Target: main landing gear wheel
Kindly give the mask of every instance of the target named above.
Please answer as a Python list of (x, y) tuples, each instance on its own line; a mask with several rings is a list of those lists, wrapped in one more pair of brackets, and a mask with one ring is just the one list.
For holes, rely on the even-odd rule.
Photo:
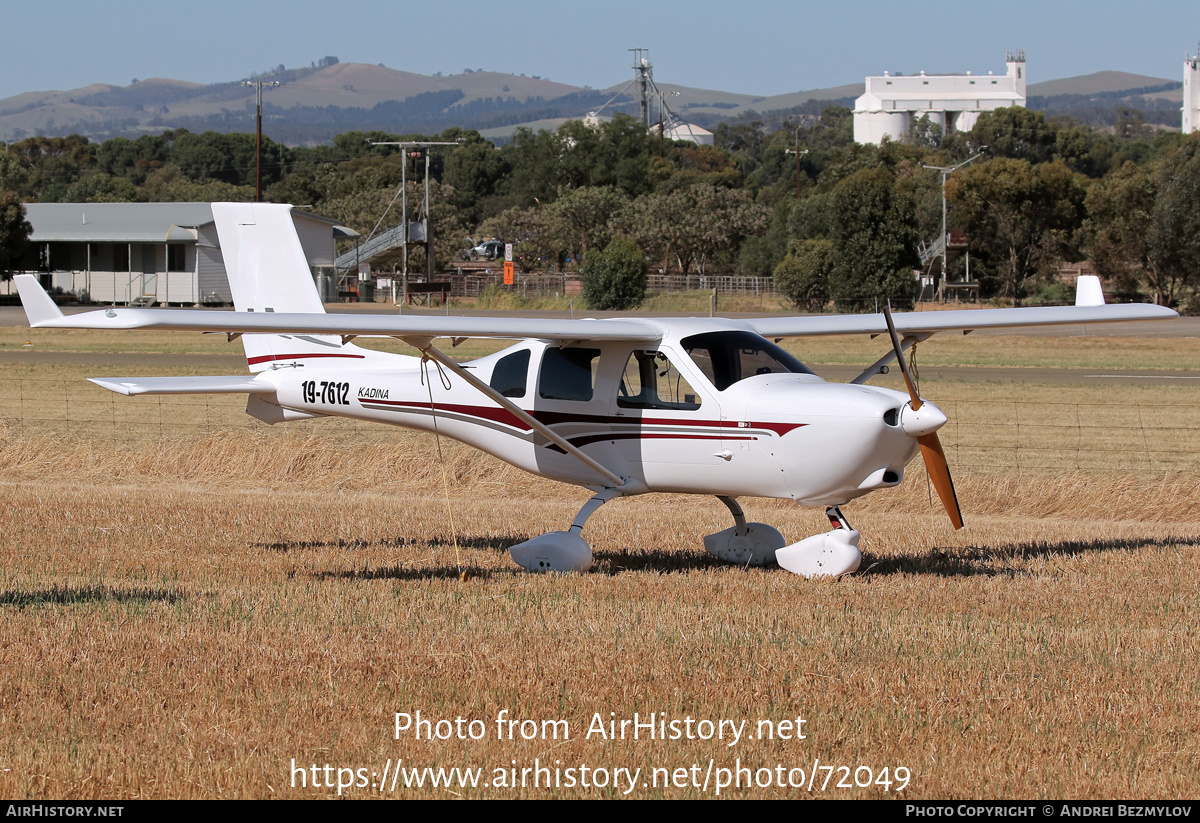
[(734, 526), (704, 538), (705, 550), (722, 561), (744, 566), (761, 566), (776, 562), (776, 551), (786, 546), (786, 541), (778, 530), (769, 525), (756, 522), (747, 523), (742, 509), (734, 497), (717, 496), (729, 509), (735, 520)]
[(587, 501), (576, 516), (568, 531), (553, 531), (510, 547), (510, 555), (516, 563), (527, 570), (539, 572), (554, 571), (560, 572), (577, 571), (587, 571), (591, 567), (593, 556), (590, 546), (581, 536), (582, 529), (588, 518), (605, 503), (621, 494), (616, 488), (606, 488)]

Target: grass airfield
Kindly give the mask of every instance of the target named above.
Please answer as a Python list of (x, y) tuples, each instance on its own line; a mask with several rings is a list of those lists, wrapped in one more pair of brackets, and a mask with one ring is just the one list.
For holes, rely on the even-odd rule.
[[(588, 492), (541, 480), (445, 440), (445, 479), (431, 436), (333, 419), (270, 429), (244, 417), (241, 398), (120, 398), (82, 381), (83, 375), (236, 373), (239, 348), (214, 335), (49, 332), (1, 328), (0, 479), (8, 510), (0, 540), (0, 714), (0, 794), (13, 798), (252, 797), (694, 797), (1013, 798), (1190, 798), (1200, 775), (1200, 678), (1196, 678), (1200, 523), (1200, 386), (1084, 382), (1076, 386), (923, 378), (921, 391), (951, 414), (943, 435), (968, 527), (953, 533), (916, 462), (903, 485), (844, 507), (863, 537), (864, 571), (838, 581), (806, 581), (776, 569), (731, 569), (703, 553), (702, 536), (730, 525), (716, 499), (654, 495), (605, 505), (586, 526), (597, 564), (589, 574), (538, 577), (516, 568), (506, 547), (569, 522)], [(942, 336), (919, 346), (918, 364), (1004, 368), (1185, 369), (1197, 362), (1196, 339)], [(777, 500), (742, 500), (750, 518), (774, 524), (791, 540), (826, 530), (824, 514)], [(872, 362), (885, 344), (857, 339), (802, 342), (793, 349), (814, 368)], [(481, 769), (475, 785), (405, 786), (395, 773), (401, 768)], [(619, 727), (635, 717), (679, 724), (675, 740)], [(396, 729), (396, 715), (420, 712), (434, 740)], [(154, 352), (174, 354), (187, 365), (173, 367)], [(47, 362), (21, 355), (57, 351)]]

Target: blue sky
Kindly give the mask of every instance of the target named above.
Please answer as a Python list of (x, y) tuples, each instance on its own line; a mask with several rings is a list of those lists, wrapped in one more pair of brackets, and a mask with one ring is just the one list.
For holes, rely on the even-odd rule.
[(51, 4), (5, 3), (5, 42), (0, 52), (0, 99), (26, 91), (75, 88), (94, 82), (121, 84), (156, 76), (205, 82), (236, 80), (277, 65), (304, 66), (326, 55), (420, 73), (456, 73), (468, 68), (530, 74), (575, 85), (606, 87), (629, 79), (632, 47), (649, 47), (658, 82), (765, 95), (851, 83), (884, 71), (1001, 72), (1006, 49), (1025, 48), (1031, 83), (1109, 69), (1180, 80), (1184, 54), (1195, 53), (1200, 35), (1200, 1), (1167, 0), (1142, 4), (1109, 0), (973, 4), (932, 0), (921, 4), (865, 0), (839, 4), (760, 0), (669, 2), (613, 0), (603, 3), (458, 0), (448, 3), (287, 0), (211, 0), (201, 3), (168, 3), (127, 0), (110, 6), (90, 0), (60, 0)]

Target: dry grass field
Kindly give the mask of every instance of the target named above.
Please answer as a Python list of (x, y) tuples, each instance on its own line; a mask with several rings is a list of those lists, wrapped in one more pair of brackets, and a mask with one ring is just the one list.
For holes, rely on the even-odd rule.
[[(597, 566), (588, 574), (541, 576), (521, 572), (508, 558), (507, 546), (568, 523), (588, 493), (531, 477), (457, 444), (445, 443), (446, 486), (430, 436), (326, 420), (277, 430), (247, 424), (239, 398), (121, 398), (81, 382), (81, 375), (123, 373), (68, 359), (51, 365), (0, 363), (0, 492), (6, 501), (0, 548), (0, 794), (13, 798), (265, 797), (711, 797), (880, 798), (1172, 798), (1193, 796), (1200, 776), (1200, 602), (1199, 390), (1186, 387), (1008, 385), (925, 381), (922, 389), (952, 416), (943, 434), (968, 526), (953, 533), (915, 462), (904, 485), (845, 507), (863, 537), (864, 571), (837, 581), (807, 581), (781, 571), (725, 567), (702, 552), (701, 536), (729, 526), (727, 511), (714, 499), (654, 496), (610, 503), (587, 524)], [(1008, 366), (1034, 358), (1108, 366), (1177, 367), (1195, 341), (1135, 341), (1086, 347), (1074, 340), (1005, 338)], [(770, 500), (745, 500), (746, 512), (794, 539), (826, 529), (822, 512)], [(129, 371), (150, 374), (141, 344), (81, 336), (35, 347), (128, 354)], [(223, 340), (175, 335), (169, 341), (193, 354), (229, 352)], [(436, 787), (423, 767), (482, 770), (474, 787), (463, 771)], [(652, 715), (673, 740), (619, 726)], [(414, 718), (434, 723), (397, 732), (397, 713)], [(162, 373), (229, 371), (200, 364)]]

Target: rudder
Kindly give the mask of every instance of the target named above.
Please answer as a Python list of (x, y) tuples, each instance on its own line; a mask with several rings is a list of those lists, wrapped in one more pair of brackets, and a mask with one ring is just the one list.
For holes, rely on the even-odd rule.
[[(257, 203), (212, 203), (212, 209), (235, 309), (241, 311), (295, 313), (324, 313), (292, 216), (292, 205)], [(280, 361), (291, 362), (315, 358), (347, 358), (362, 361), (363, 355), (357, 347), (343, 344), (337, 335), (287, 335), (245, 334), (242, 338), (249, 367), (254, 371), (261, 371)]]

